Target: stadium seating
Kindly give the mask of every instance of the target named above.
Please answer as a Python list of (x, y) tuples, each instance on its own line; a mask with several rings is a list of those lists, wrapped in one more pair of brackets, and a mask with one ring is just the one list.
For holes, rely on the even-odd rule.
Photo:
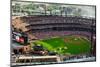
[(57, 36), (72, 35), (70, 34), (74, 35), (72, 34), (77, 35), (81, 35), (85, 36), (89, 39), (91, 39), (91, 35), (94, 33), (95, 29), (95, 18), (89, 18), (77, 17), (73, 16), (75, 17), (68, 16), (66, 17), (58, 16), (23, 16), (25, 17), (21, 17), (21, 18), (24, 22), (29, 24), (29, 25), (25, 27), (29, 29), (29, 30), (25, 32), (32, 32), (33, 35), (39, 39), (51, 37)]

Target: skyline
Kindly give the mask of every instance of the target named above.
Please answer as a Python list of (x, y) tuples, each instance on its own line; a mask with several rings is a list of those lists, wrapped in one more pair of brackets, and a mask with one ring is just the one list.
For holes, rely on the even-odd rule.
[[(68, 12), (68, 13), (66, 14), (70, 13), (70, 15), (75, 15), (76, 12), (76, 14), (79, 13), (80, 15), (81, 16), (86, 17), (90, 17), (95, 18), (95, 6), (90, 6), (86, 5), (82, 6), (84, 5), (79, 5), (75, 4), (77, 5), (67, 4), (62, 4), (62, 2), (59, 6), (59, 4), (56, 4), (58, 8), (58, 6), (69, 8), (72, 9), (72, 12), (70, 12), (69, 13), (66, 9), (64, 10)], [(48, 7), (48, 5), (51, 6), (55, 4), (56, 3), (52, 3), (48, 4), (39, 2), (38, 3), (34, 3), (34, 1), (32, 2), (26, 2), (28, 1), (24, 2), (19, 2), (13, 1), (12, 4), (13, 5), (16, 3), (21, 5), (25, 5), (34, 4), (32, 5), (36, 4), (34, 5), (39, 4), (47, 5)], [(78, 9), (81, 10), (80, 13), (78, 11)], [(74, 9), (75, 7), (75, 11)]]

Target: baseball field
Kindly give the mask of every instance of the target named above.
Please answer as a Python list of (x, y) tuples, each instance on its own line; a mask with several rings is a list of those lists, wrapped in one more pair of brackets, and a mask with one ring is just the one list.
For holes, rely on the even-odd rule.
[(33, 43), (41, 45), (46, 49), (50, 51), (57, 52), (59, 54), (63, 54), (61, 55), (65, 54), (76, 55), (80, 54), (89, 53), (91, 49), (91, 43), (86, 37), (75, 35), (70, 35), (70, 36), (56, 37), (46, 39), (40, 40), (38, 40), (32, 43), (35, 44)]

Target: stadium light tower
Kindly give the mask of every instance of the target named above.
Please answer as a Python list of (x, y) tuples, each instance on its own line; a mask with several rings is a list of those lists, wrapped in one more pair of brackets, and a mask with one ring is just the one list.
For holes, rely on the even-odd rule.
[(40, 5), (44, 10), (45, 16), (46, 14), (46, 8), (47, 10), (46, 4), (40, 4)]
[(93, 29), (95, 21), (92, 19), (90, 20), (92, 20), (91, 27), (91, 43), (92, 47), (91, 45), (92, 50), (91, 48), (91, 54), (94, 55), (95, 49), (96, 48), (95, 45), (95, 41), (94, 37), (95, 35), (93, 34), (96, 34), (95, 31), (94, 27)]

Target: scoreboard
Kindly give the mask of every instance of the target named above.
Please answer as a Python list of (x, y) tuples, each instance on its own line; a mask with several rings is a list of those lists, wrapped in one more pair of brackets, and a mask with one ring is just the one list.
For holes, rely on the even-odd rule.
[(24, 45), (28, 43), (28, 38), (27, 34), (18, 32), (13, 31), (12, 34), (12, 40), (19, 43)]

